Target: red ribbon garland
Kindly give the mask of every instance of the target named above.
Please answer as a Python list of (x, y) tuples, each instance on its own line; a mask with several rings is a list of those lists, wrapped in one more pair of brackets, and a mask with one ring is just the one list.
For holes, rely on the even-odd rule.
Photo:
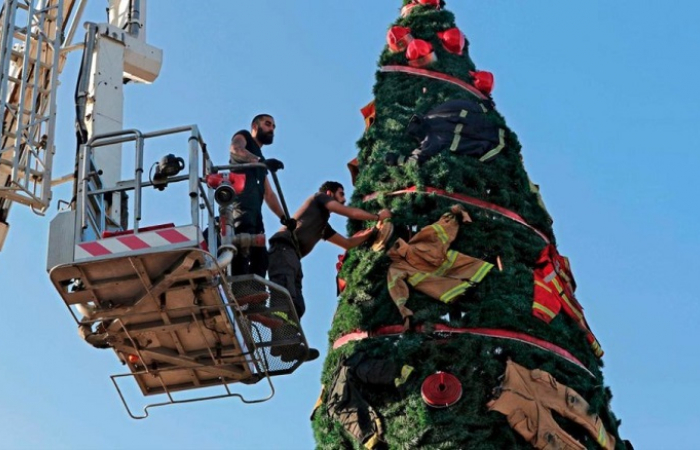
[(485, 95), (472, 85), (460, 79), (442, 73), (420, 68), (397, 65), (389, 65), (380, 67), (380, 71), (386, 73), (402, 73), (440, 80), (456, 85), (464, 89), (478, 98), (484, 100), (489, 99)]
[[(439, 196), (456, 200), (461, 202), (497, 213), (518, 223), (527, 227), (533, 231), (539, 236), (548, 244), (551, 243), (545, 234), (528, 224), (521, 216), (514, 212), (507, 209), (491, 203), (461, 194), (455, 193), (449, 193), (443, 190), (431, 187), (426, 187), (424, 191), (418, 191), (416, 185), (412, 187), (386, 194), (391, 196), (395, 195), (419, 193), (423, 193), (435, 194)], [(379, 196), (379, 192), (367, 195), (363, 199), (364, 203), (375, 199)]]
[[(432, 330), (432, 333), (470, 334), (474, 335), (519, 341), (553, 353), (576, 365), (585, 371), (594, 378), (596, 377), (591, 371), (584, 366), (582, 362), (566, 350), (556, 345), (539, 338), (534, 337), (527, 334), (508, 330), (488, 328), (454, 328), (440, 324), (436, 324)], [(373, 331), (357, 331), (343, 335), (333, 343), (333, 350), (337, 349), (345, 345), (349, 342), (363, 340), (369, 338), (400, 335), (405, 332), (403, 325), (390, 325), (381, 327)], [(419, 333), (429, 333), (425, 326), (420, 325), (415, 327), (412, 331)]]

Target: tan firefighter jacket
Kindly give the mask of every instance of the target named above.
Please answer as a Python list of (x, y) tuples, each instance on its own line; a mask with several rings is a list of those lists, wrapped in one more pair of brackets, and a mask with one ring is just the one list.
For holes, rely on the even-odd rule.
[(390, 295), (397, 306), (403, 318), (409, 317), (414, 313), (405, 306), (409, 296), (409, 284), (418, 291), (446, 303), (451, 303), (468, 289), (483, 279), (494, 265), (449, 249), (459, 230), (459, 220), (469, 220), (468, 215), (458, 207), (453, 207), (452, 212), (444, 214), (439, 221), (422, 229), (406, 243), (403, 239), (399, 239), (387, 253), (392, 262), (388, 272), (388, 286)]
[(508, 361), (503, 384), (495, 390), (501, 395), (487, 404), (488, 409), (506, 415), (509, 425), (537, 449), (556, 450), (583, 450), (587, 448), (560, 428), (552, 416), (553, 411), (581, 426), (604, 450), (613, 450), (615, 446), (615, 438), (606, 431), (599, 416), (588, 414), (589, 405), (575, 390), (558, 383), (552, 375), (539, 369), (530, 370), (511, 361)]

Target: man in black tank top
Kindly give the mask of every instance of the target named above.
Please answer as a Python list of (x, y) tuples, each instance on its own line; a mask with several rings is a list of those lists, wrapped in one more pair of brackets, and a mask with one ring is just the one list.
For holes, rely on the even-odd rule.
[[(323, 239), (331, 242), (347, 250), (359, 246), (371, 237), (373, 230), (369, 229), (348, 238), (337, 233), (328, 223), (331, 212), (356, 220), (381, 221), (391, 217), (391, 211), (385, 209), (376, 214), (357, 208), (345, 206), (346, 199), (343, 186), (339, 183), (330, 180), (321, 186), (318, 192), (307, 199), (302, 206), (293, 216), (296, 221), (296, 229), (292, 232), (285, 226), (270, 238), (269, 263), (269, 280), (286, 288), (289, 292), (294, 304), (298, 316), (300, 320), (305, 311), (305, 303), (302, 291), (302, 274), (301, 259), (310, 253), (316, 244)], [(294, 359), (299, 354), (291, 349), (273, 347), (282, 359)], [(307, 355), (307, 362), (316, 358), (320, 355), (316, 349), (310, 348)], [(296, 238), (299, 247), (296, 249), (292, 233)]]
[[(234, 206), (234, 230), (236, 234), (243, 233), (260, 234), (265, 232), (262, 216), (262, 205), (264, 201), (273, 213), (283, 220), (285, 216), (275, 191), (271, 188), (265, 168), (252, 168), (238, 172), (246, 175), (246, 180), (243, 192), (237, 196)], [(272, 116), (265, 114), (260, 114), (253, 119), (250, 132), (243, 130), (236, 132), (232, 137), (230, 149), (230, 164), (243, 163), (254, 163), (266, 161), (262, 153), (262, 146), (272, 144), (274, 138), (275, 122)], [(256, 274), (262, 277), (266, 276), (268, 265), (268, 257), (266, 248), (251, 247), (248, 253), (239, 252), (231, 263), (233, 275), (248, 274)], [(281, 166), (278, 160), (268, 159), (267, 164), (271, 163)]]

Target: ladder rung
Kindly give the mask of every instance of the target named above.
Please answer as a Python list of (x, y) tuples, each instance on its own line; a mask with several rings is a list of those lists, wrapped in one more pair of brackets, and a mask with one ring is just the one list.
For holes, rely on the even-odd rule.
[(53, 65), (54, 64), (41, 61), (37, 61), (35, 57), (28, 56), (24, 53), (16, 50), (12, 50), (12, 55), (18, 58), (22, 63), (25, 58), (27, 58), (31, 64), (39, 65), (42, 69), (46, 69), (48, 70), (52, 69)]
[[(25, 84), (24, 82), (25, 89), (29, 88), (30, 89), (35, 90), (41, 94), (42, 94), (46, 95), (50, 93), (50, 89), (39, 86), (37, 87), (34, 83), (26, 82)], [(10, 81), (18, 85), (22, 85), (22, 80), (17, 79), (13, 77), (9, 77), (9, 81)]]
[(26, 41), (27, 28), (26, 26), (24, 27), (14, 27), (13, 37), (18, 40), (22, 42)]

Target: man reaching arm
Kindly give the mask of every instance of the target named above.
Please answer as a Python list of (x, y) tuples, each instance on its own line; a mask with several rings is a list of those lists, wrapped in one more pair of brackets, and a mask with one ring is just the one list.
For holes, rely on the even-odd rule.
[[(348, 238), (338, 233), (327, 223), (332, 212), (355, 220), (380, 221), (390, 218), (392, 213), (386, 208), (375, 214), (358, 208), (345, 206), (345, 193), (342, 184), (330, 180), (321, 186), (318, 192), (307, 199), (302, 206), (293, 216), (296, 221), (296, 229), (292, 231), (284, 227), (270, 238), (269, 263), (269, 276), (270, 280), (286, 288), (289, 292), (300, 320), (305, 311), (305, 303), (302, 292), (302, 273), (301, 259), (310, 253), (314, 247), (321, 239), (329, 241), (347, 250), (358, 246), (370, 238), (373, 230), (369, 229)], [(309, 349), (307, 360), (315, 359), (318, 355), (317, 349)]]

